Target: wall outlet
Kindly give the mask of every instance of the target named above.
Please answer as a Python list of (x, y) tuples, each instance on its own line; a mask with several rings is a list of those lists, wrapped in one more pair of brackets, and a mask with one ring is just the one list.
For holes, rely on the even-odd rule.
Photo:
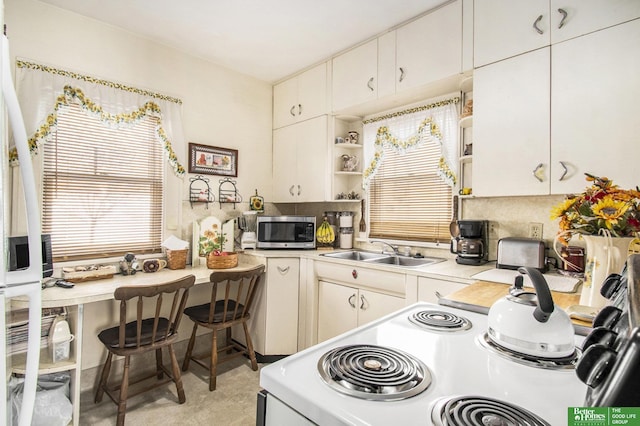
[(538, 239), (542, 240), (542, 233), (543, 225), (542, 223), (538, 223), (530, 222), (529, 225), (529, 237), (531, 238)]
[(489, 222), (488, 227), (488, 234), (489, 238), (494, 239), (499, 239), (499, 223), (495, 222)]

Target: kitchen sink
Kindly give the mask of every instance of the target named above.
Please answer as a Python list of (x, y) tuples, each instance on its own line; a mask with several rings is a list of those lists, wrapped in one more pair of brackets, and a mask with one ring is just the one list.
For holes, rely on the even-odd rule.
[(417, 258), (405, 256), (385, 254), (354, 250), (348, 251), (321, 254), (321, 256), (340, 259), (362, 261), (368, 263), (375, 263), (403, 267), (420, 267), (444, 261), (444, 258), (430, 257)]
[(377, 253), (361, 251), (351, 250), (353, 251), (348, 251), (322, 254), (322, 256), (333, 258), (343, 259), (350, 260), (365, 261), (378, 259), (387, 257), (389, 256), (381, 253)]

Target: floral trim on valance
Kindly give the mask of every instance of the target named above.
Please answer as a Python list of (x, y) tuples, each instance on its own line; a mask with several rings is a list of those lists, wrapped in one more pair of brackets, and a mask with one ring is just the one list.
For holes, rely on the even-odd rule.
[[(375, 152), (369, 165), (365, 170), (363, 174), (363, 189), (367, 189), (371, 179), (375, 174), (384, 157), (384, 146), (392, 148), (397, 152), (403, 153), (416, 148), (422, 144), (424, 138), (431, 136), (437, 138), (440, 144), (442, 141), (442, 134), (439, 127), (435, 122), (432, 117), (428, 117), (421, 122), (416, 133), (404, 141), (391, 134), (387, 126), (382, 126), (378, 128), (374, 145)], [(450, 169), (445, 158), (441, 157), (439, 161), (438, 174), (449, 185), (455, 185), (457, 180), (455, 173)]]
[[(28, 141), (30, 151), (32, 154), (37, 153), (38, 145), (43, 141), (47, 140), (57, 125), (57, 113), (60, 107), (68, 105), (73, 102), (78, 102), (86, 112), (95, 116), (102, 122), (111, 126), (132, 125), (147, 116), (161, 117), (161, 108), (155, 103), (150, 100), (138, 109), (130, 113), (111, 114), (103, 110), (104, 109), (85, 96), (81, 89), (65, 85), (63, 94), (57, 97), (54, 108), (54, 112), (47, 116), (44, 123), (37, 129), (35, 133)], [(179, 162), (165, 131), (161, 125), (157, 125), (156, 130), (158, 139), (163, 142), (168, 161), (171, 165), (175, 174), (180, 177), (184, 176), (185, 172), (184, 168)], [(16, 165), (18, 160), (16, 148), (9, 151), (9, 160), (12, 165)]]
[(146, 90), (140, 89), (122, 84), (77, 73), (48, 66), (25, 61), (17, 59), (15, 65), (19, 68), (37, 70), (61, 76), (68, 77), (78, 80), (101, 85), (112, 88), (155, 98), (180, 104), (182, 104), (182, 100), (169, 96), (160, 94)]

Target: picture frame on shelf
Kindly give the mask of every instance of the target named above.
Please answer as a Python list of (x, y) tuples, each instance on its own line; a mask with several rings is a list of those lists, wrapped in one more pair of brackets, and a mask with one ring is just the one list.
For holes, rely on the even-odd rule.
[(189, 143), (189, 165), (188, 169), (189, 173), (193, 173), (226, 176), (237, 177), (238, 163), (238, 150), (204, 145), (193, 143)]

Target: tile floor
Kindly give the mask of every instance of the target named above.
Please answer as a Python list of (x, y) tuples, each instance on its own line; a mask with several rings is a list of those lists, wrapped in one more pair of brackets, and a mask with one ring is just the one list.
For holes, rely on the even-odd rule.
[[(156, 425), (182, 425), (244, 426), (255, 425), (256, 407), (256, 396), (259, 389), (259, 371), (252, 371), (248, 359), (239, 357), (218, 366), (217, 390), (208, 392), (208, 371), (198, 366), (192, 366), (188, 372), (183, 372), (182, 377), (186, 398), (185, 404), (178, 404), (175, 386), (172, 382), (160, 387), (129, 399), (127, 403), (126, 424), (139, 426)], [(81, 393), (80, 425), (103, 426), (116, 425), (117, 406), (105, 395), (101, 403), (95, 405), (93, 389), (87, 389)], [(112, 370), (112, 378), (115, 374), (116, 370)]]

